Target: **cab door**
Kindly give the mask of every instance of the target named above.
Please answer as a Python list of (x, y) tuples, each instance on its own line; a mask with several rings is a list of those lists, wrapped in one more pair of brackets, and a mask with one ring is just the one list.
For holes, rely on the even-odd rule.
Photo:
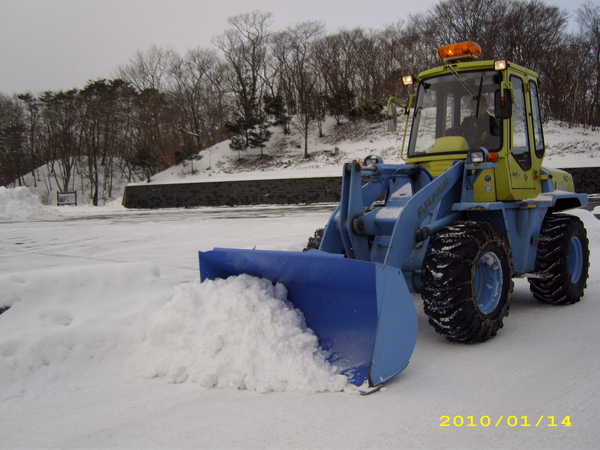
[(510, 78), (513, 89), (514, 97), (512, 123), (512, 151), (508, 158), (509, 175), (511, 182), (511, 186), (515, 199), (523, 199), (531, 195), (535, 196), (535, 181), (534, 165), (532, 161), (532, 146), (529, 121), (530, 114), (529, 114), (526, 90), (529, 91), (529, 87), (521, 77), (513, 74)]

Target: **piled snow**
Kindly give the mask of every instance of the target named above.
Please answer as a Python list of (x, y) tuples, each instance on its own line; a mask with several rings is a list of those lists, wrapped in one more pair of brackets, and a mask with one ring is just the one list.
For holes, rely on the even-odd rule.
[(184, 284), (176, 287), (174, 299), (152, 317), (147, 339), (140, 351), (147, 363), (143, 374), (147, 377), (163, 376), (172, 384), (190, 380), (208, 388), (246, 389), (266, 393), (271, 391), (311, 393), (343, 390), (348, 378), (336, 374), (335, 368), (326, 361), (326, 355), (320, 350), (316, 336), (306, 326), (302, 314), (287, 302), (287, 289), (281, 284), (274, 286), (270, 281), (240, 274), (227, 280), (208, 280), (201, 284)]
[(13, 273), (0, 276), (3, 294), (0, 307), (12, 306), (0, 318), (0, 384), (3, 388), (0, 400), (13, 397), (33, 386), (57, 383), (73, 383), (83, 373), (100, 370), (100, 366), (111, 368), (114, 363), (132, 367), (132, 377), (164, 377), (169, 383), (180, 383), (188, 380), (209, 388), (245, 389), (264, 393), (275, 391), (310, 393), (344, 390), (348, 378), (336, 374), (336, 368), (327, 362), (316, 337), (306, 326), (302, 314), (289, 304), (285, 287), (245, 275), (197, 284), (182, 284), (174, 289), (160, 278), (156, 265), (142, 263), (98, 265)]
[(53, 209), (45, 207), (41, 202), (38, 196), (31, 191), (28, 187), (19, 187), (12, 189), (8, 189), (0, 185), (0, 221), (8, 221), (50, 218), (56, 215)]

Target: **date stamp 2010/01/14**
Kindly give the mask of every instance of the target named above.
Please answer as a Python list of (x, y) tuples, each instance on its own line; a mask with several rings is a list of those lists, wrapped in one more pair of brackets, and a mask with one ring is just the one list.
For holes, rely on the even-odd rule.
[(496, 418), (487, 415), (479, 416), (465, 416), (457, 415), (453, 416), (443, 415), (440, 418), (440, 422), (439, 426), (444, 427), (497, 427), (501, 426), (516, 427), (554, 427), (563, 426), (568, 427), (572, 426), (571, 417), (567, 416), (562, 417), (541, 415), (535, 417), (511, 415), (507, 416), (502, 415)]

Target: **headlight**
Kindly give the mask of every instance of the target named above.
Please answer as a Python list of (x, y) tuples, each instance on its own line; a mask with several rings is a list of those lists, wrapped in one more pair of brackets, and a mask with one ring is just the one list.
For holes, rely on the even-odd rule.
[(484, 151), (480, 149), (476, 150), (472, 150), (470, 153), (470, 159), (471, 163), (482, 163), (486, 161), (486, 157)]

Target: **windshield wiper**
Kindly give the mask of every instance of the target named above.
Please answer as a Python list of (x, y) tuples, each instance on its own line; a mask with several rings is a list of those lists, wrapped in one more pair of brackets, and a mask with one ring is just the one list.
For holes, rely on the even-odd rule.
[(477, 99), (477, 95), (464, 79), (461, 76), (452, 65), (447, 66), (452, 73), (459, 82), (465, 89), (473, 99)]
[(479, 86), (478, 93), (476, 93), (462, 77), (458, 71), (456, 71), (455, 67), (449, 64), (448, 67), (451, 72), (472, 98), (472, 99), (477, 101), (475, 113), (475, 117), (478, 118), (479, 116), (479, 108), (484, 77), (482, 75)]
[(479, 108), (481, 99), (481, 95), (483, 83), (483, 76), (482, 76), (480, 81), (479, 90), (477, 96), (477, 102), (475, 112), (475, 117), (476, 119), (479, 118)]

